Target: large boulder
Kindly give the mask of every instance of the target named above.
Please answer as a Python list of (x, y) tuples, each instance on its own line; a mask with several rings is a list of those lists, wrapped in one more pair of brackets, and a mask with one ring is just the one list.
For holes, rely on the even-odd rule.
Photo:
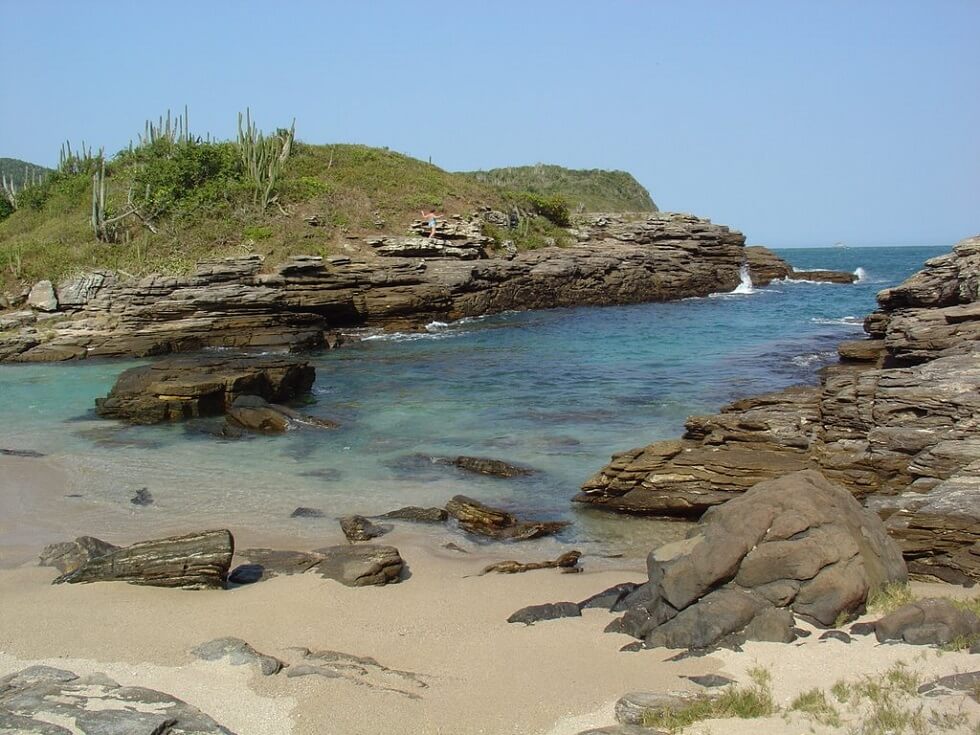
[(766, 639), (783, 638), (792, 621), (789, 617), (772, 615), (774, 608), (785, 608), (820, 625), (830, 626), (842, 615), (851, 615), (863, 609), (869, 592), (888, 583), (905, 581), (908, 575), (900, 551), (876, 515), (861, 507), (851, 494), (810, 469), (758, 484), (746, 493), (706, 513), (697, 532), (687, 539), (660, 547), (649, 554), (646, 591), (613, 628), (643, 639), (648, 647), (706, 648), (734, 634)]
[(47, 312), (53, 312), (58, 310), (58, 299), (51, 281), (43, 280), (36, 283), (31, 289), (27, 299), (28, 305), (37, 310)]
[[(197, 589), (224, 587), (234, 550), (234, 541), (231, 532), (221, 529), (140, 542), (124, 548), (115, 548), (103, 554), (89, 558), (80, 565), (55, 579), (55, 583), (78, 583), (102, 581), (122, 581), (140, 585)], [(62, 556), (66, 564), (75, 565), (71, 552)]]
[[(124, 371), (119, 377), (107, 397), (96, 400), (96, 412), (103, 417), (119, 419), (135, 424), (150, 424), (209, 415), (221, 415), (232, 408), (236, 400), (244, 396), (254, 396), (270, 402), (284, 402), (307, 393), (315, 380), (315, 369), (307, 361), (284, 357), (230, 358), (171, 358)], [(238, 416), (242, 424), (263, 423), (261, 418), (254, 418), (253, 413), (262, 413), (262, 408), (250, 405), (239, 405)], [(286, 423), (288, 416), (278, 416), (279, 421)]]

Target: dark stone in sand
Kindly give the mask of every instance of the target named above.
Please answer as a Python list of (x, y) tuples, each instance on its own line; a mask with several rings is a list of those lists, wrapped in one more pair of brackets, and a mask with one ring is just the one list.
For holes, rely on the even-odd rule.
[(311, 477), (330, 482), (336, 481), (342, 479), (343, 475), (343, 471), (333, 468), (322, 468), (296, 473), (300, 476), (305, 477)]
[(393, 528), (389, 525), (376, 525), (366, 518), (359, 515), (353, 515), (340, 518), (339, 523), (347, 539), (352, 542), (363, 541), (367, 541), (385, 534)]
[(819, 638), (820, 641), (834, 639), (847, 644), (851, 642), (851, 636), (846, 633), (846, 632), (838, 630), (828, 630), (822, 634)]
[(462, 469), (476, 473), (504, 478), (529, 475), (534, 473), (534, 469), (513, 465), (496, 459), (464, 456), (460, 456), (452, 459), (452, 464)]
[(355, 546), (349, 545), (326, 547), (314, 550), (322, 557), (315, 567), (316, 572), (322, 576), (339, 581), (343, 584), (356, 587), (374, 585), (382, 585), (399, 582), (405, 564), (396, 547), (370, 544), (364, 544)]
[(713, 688), (725, 686), (735, 683), (735, 680), (729, 678), (721, 675), (712, 674), (706, 675), (684, 676), (689, 680), (698, 685), (707, 688)]
[(26, 458), (38, 458), (46, 456), (45, 454), (32, 450), (22, 450), (16, 449), (0, 448), (0, 455), (11, 456)]
[(581, 611), (577, 604), (570, 602), (560, 602), (529, 606), (514, 612), (506, 621), (510, 623), (521, 623), (528, 625), (541, 621), (569, 617), (581, 617)]
[(433, 507), (427, 508), (412, 506), (408, 506), (402, 508), (387, 512), (378, 517), (380, 518), (404, 520), (425, 523), (443, 523), (449, 518), (446, 509)]
[(470, 553), (465, 549), (452, 542), (449, 542), (445, 544), (444, 543), (443, 548), (461, 553)]
[(195, 647), (191, 652), (197, 658), (208, 661), (227, 659), (230, 664), (234, 666), (252, 664), (257, 665), (262, 674), (266, 676), (274, 675), (283, 669), (285, 663), (276, 658), (259, 652), (242, 639), (231, 637), (225, 637), (212, 640)]
[(148, 506), (154, 504), (154, 498), (147, 488), (144, 487), (138, 490), (130, 500), (131, 503), (138, 506)]
[(456, 519), (463, 530), (473, 534), (501, 540), (525, 540), (553, 534), (568, 526), (568, 521), (520, 521), (516, 516), (500, 509), (494, 508), (462, 495), (457, 495), (447, 503), (446, 510), (450, 516)]
[(297, 518), (319, 518), (324, 516), (324, 512), (319, 509), (301, 506), (296, 508), (290, 515), (290, 517)]
[(875, 633), (875, 624), (872, 622), (862, 622), (860, 623), (856, 623), (851, 626), (849, 630), (850, 635), (854, 636), (857, 635), (869, 635)]
[(980, 701), (980, 671), (972, 671), (953, 674), (941, 677), (933, 681), (924, 684), (917, 689), (918, 693), (930, 696), (940, 696), (954, 692), (966, 692), (976, 701)]
[(602, 608), (612, 611), (615, 605), (636, 589), (638, 585), (635, 583), (621, 583), (589, 597), (579, 603), (580, 609), (593, 608)]
[(231, 571), (228, 577), (229, 583), (240, 585), (252, 584), (259, 581), (263, 578), (264, 568), (261, 564), (242, 564)]
[(91, 558), (76, 569), (55, 579), (54, 583), (78, 583), (102, 581), (122, 581), (142, 585), (195, 589), (224, 587), (233, 552), (234, 542), (230, 531), (221, 529), (140, 542), (124, 548), (117, 548), (102, 556)]
[(915, 601), (903, 606), (875, 622), (875, 633), (879, 642), (891, 640), (901, 640), (912, 645), (945, 645), (957, 639), (968, 640), (980, 635), (980, 617), (970, 611), (957, 607), (951, 600), (934, 598)]

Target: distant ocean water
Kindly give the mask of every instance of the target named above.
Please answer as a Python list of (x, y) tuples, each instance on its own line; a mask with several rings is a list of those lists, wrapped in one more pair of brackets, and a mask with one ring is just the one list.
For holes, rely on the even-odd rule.
[[(687, 415), (713, 412), (730, 400), (799, 383), (815, 383), (818, 368), (836, 360), (835, 346), (842, 339), (861, 338), (863, 317), (875, 307), (875, 293), (904, 279), (946, 248), (798, 249), (779, 251), (796, 269), (834, 269), (860, 273), (860, 281), (852, 286), (781, 281), (764, 288), (741, 286), (733, 293), (660, 304), (511, 313), (447, 324), (431, 323), (425, 333), (370, 335), (358, 344), (316, 355), (315, 401), (301, 410), (340, 422), (337, 431), (295, 431), (282, 436), (225, 442), (187, 431), (184, 426), (129, 427), (96, 418), (91, 408), (123, 369), (139, 362), (81, 362), (62, 365), (0, 365), (0, 447), (39, 450), (73, 468), (70, 491), (112, 510), (125, 505), (136, 490), (146, 486), (157, 500), (153, 512), (194, 527), (229, 525), (311, 534), (319, 522), (335, 528), (333, 517), (351, 513), (375, 514), (406, 505), (441, 505), (457, 492), (533, 514), (576, 521), (566, 537), (577, 542), (599, 537), (610, 543), (649, 545), (671, 526), (573, 507), (569, 501), (583, 481), (606, 463), (612, 453), (679, 435)], [(461, 454), (492, 457), (538, 469), (532, 477), (504, 480), (469, 475), (428, 458)], [(320, 507), (327, 517), (321, 521), (288, 517), (296, 506)]]

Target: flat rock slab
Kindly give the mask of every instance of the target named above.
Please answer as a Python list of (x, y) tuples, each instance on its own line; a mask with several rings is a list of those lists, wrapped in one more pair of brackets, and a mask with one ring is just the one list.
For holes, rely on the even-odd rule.
[(333, 679), (344, 679), (359, 686), (401, 695), (409, 699), (419, 700), (428, 687), (427, 676), (414, 672), (389, 668), (381, 664), (375, 658), (357, 656), (333, 650), (319, 650), (313, 651), (306, 648), (292, 648), (288, 650), (290, 662), (285, 674), (291, 678), (306, 676), (317, 676)]
[(234, 548), (234, 541), (230, 532), (222, 529), (140, 542), (124, 548), (119, 548), (101, 556), (90, 558), (77, 568), (55, 579), (54, 583), (75, 583), (105, 581), (121, 581), (142, 585), (191, 589), (224, 588)]
[(533, 469), (515, 465), (497, 459), (465, 456), (459, 456), (450, 461), (454, 466), (475, 473), (504, 478), (532, 475), (535, 471)]
[(411, 521), (422, 523), (443, 523), (449, 518), (446, 509), (434, 507), (425, 508), (414, 506), (408, 506), (381, 514), (380, 518)]
[[(0, 733), (34, 733), (38, 735), (162, 735), (169, 733), (184, 735), (235, 735), (196, 708), (168, 694), (141, 687), (124, 687), (102, 674), (80, 677), (69, 671), (42, 666), (33, 666), (0, 679)], [(72, 723), (73, 729), (52, 724), (56, 722)]]
[(151, 424), (226, 413), (240, 396), (255, 396), (269, 402), (285, 402), (307, 393), (315, 380), (315, 369), (306, 361), (282, 357), (253, 358), (169, 358), (153, 364), (129, 369), (122, 373), (106, 398), (96, 399), (96, 413), (106, 418), (113, 418), (137, 424)]

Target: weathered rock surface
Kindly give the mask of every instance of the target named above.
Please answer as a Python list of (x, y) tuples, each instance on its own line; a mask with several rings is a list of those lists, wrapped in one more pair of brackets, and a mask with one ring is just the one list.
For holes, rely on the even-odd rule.
[(267, 549), (248, 549), (239, 554), (253, 565), (262, 567), (262, 578), (269, 578), (282, 574), (304, 573), (311, 570), (326, 578), (333, 579), (346, 585), (356, 587), (396, 583), (400, 581), (405, 564), (395, 547), (371, 544), (343, 545), (319, 548), (309, 552), (286, 551)]
[(37, 310), (45, 312), (53, 312), (58, 310), (58, 300), (53, 286), (51, 282), (46, 280), (42, 280), (35, 284), (31, 289), (27, 299), (28, 305)]
[(615, 719), (622, 725), (643, 725), (647, 716), (665, 712), (676, 713), (688, 708), (697, 700), (705, 695), (680, 693), (640, 692), (632, 692), (626, 694), (617, 701), (615, 707)]
[(312, 651), (306, 648), (291, 648), (290, 666), (286, 671), (286, 675), (291, 678), (314, 675), (334, 679), (344, 679), (357, 685), (401, 695), (414, 700), (421, 699), (422, 691), (428, 688), (427, 676), (414, 672), (388, 668), (371, 657), (362, 657), (331, 650), (320, 650)]
[(531, 539), (554, 534), (568, 526), (570, 522), (562, 521), (521, 521), (515, 515), (500, 509), (494, 508), (462, 495), (456, 495), (446, 505), (446, 512), (457, 521), (461, 529), (472, 534), (502, 540), (514, 541)]
[(715, 415), (689, 417), (683, 437), (616, 454), (610, 463), (586, 482), (575, 500), (622, 512), (696, 518), (709, 508), (728, 501), (757, 482), (807, 468), (818, 469), (889, 519), (888, 529), (900, 542), (913, 576), (954, 581), (980, 580), (980, 547), (976, 547), (980, 507), (980, 434), (980, 240), (980, 236), (956, 244), (952, 253), (926, 262), (924, 269), (899, 286), (878, 294), (880, 309), (864, 322), (871, 340), (841, 345), (842, 365), (823, 369), (819, 386), (795, 388), (734, 402)]
[(347, 539), (352, 542), (367, 541), (385, 534), (393, 528), (389, 525), (381, 525), (375, 524), (363, 516), (357, 515), (340, 517), (339, 523), (344, 534)]
[(256, 665), (263, 675), (270, 676), (279, 672), (284, 666), (284, 662), (272, 656), (260, 653), (245, 641), (234, 637), (224, 637), (205, 642), (194, 648), (191, 652), (197, 658), (209, 661), (215, 661), (226, 659), (232, 665)]
[(754, 640), (792, 641), (793, 612), (822, 625), (832, 625), (838, 616), (862, 610), (869, 591), (890, 582), (906, 580), (905, 565), (897, 547), (876, 515), (861, 507), (851, 494), (812, 471), (805, 471), (763, 483), (705, 515), (694, 536), (655, 549), (647, 558), (649, 576), (644, 595), (632, 594), (635, 601), (613, 628), (644, 640), (645, 647), (707, 648), (734, 636)]
[[(224, 587), (234, 549), (232, 534), (226, 530), (214, 530), (141, 542), (122, 548), (112, 548), (106, 553), (94, 556), (104, 543), (86, 536), (75, 541), (76, 550), (66, 549), (64, 544), (48, 547), (42, 555), (42, 563), (49, 557), (52, 565), (64, 565), (68, 571), (55, 579), (55, 583), (75, 583), (105, 581), (122, 581), (140, 585), (197, 589)], [(88, 557), (72, 570), (78, 558), (75, 554)]]
[[(240, 358), (168, 358), (152, 364), (129, 369), (122, 373), (106, 398), (96, 399), (96, 412), (102, 416), (139, 424), (150, 424), (196, 417), (229, 413), (239, 424), (260, 428), (270, 422), (286, 427), (290, 418), (280, 406), (273, 412), (265, 401), (281, 402), (290, 400), (308, 392), (315, 379), (315, 370), (307, 361), (278, 357)], [(269, 416), (268, 412), (275, 413), (277, 423)]]
[(143, 687), (123, 686), (102, 674), (80, 677), (69, 671), (43, 666), (33, 666), (0, 679), (0, 733), (36, 733), (40, 735), (122, 735), (162, 735), (169, 733), (184, 735), (234, 735), (200, 710), (170, 695)]
[(567, 617), (581, 617), (581, 610), (576, 603), (568, 602), (560, 602), (558, 603), (550, 603), (528, 606), (515, 612), (506, 621), (510, 623), (522, 623), (526, 625), (531, 625), (536, 622)]
[(70, 542), (65, 542), (49, 545), (42, 550), (39, 559), (39, 566), (48, 566), (57, 568), (62, 574), (68, 574), (75, 571), (90, 561), (120, 549), (120, 547), (91, 536), (81, 536)]
[(497, 459), (465, 456), (458, 456), (452, 460), (452, 464), (462, 469), (475, 473), (504, 478), (508, 478), (533, 474), (534, 470), (505, 462)]
[(493, 563), (484, 567), (476, 576), (482, 576), (491, 572), (509, 574), (523, 573), (529, 571), (542, 569), (555, 568), (564, 573), (572, 573), (581, 571), (578, 563), (582, 553), (576, 550), (572, 550), (564, 553), (553, 559), (535, 562), (521, 562), (514, 560), (507, 560)]
[(259, 273), (262, 263), (257, 256), (200, 263), (195, 274), (179, 277), (156, 275), (101, 285), (82, 305), (42, 330), (28, 324), (0, 335), (0, 360), (31, 361), (78, 359), (90, 356), (145, 356), (215, 347), (294, 349), (333, 344), (339, 331), (353, 327), (417, 328), (433, 320), (447, 321), (501, 311), (668, 300), (730, 290), (738, 284), (744, 241), (742, 234), (689, 215), (658, 213), (635, 218), (621, 216), (584, 222), (576, 231), (582, 245), (564, 248), (545, 248), (513, 256), (465, 261), (454, 258), (427, 259), (421, 268), (417, 257), (356, 262), (346, 258), (296, 257), (284, 263), (271, 273)]
[(913, 645), (944, 645), (956, 640), (967, 642), (980, 640), (980, 619), (975, 613), (957, 606), (951, 600), (938, 598), (919, 600), (903, 606), (875, 622), (875, 634), (878, 641), (900, 640)]
[(407, 506), (402, 508), (387, 512), (379, 516), (382, 518), (404, 520), (422, 523), (442, 523), (446, 521), (449, 516), (447, 511), (443, 508), (425, 508), (414, 506)]

